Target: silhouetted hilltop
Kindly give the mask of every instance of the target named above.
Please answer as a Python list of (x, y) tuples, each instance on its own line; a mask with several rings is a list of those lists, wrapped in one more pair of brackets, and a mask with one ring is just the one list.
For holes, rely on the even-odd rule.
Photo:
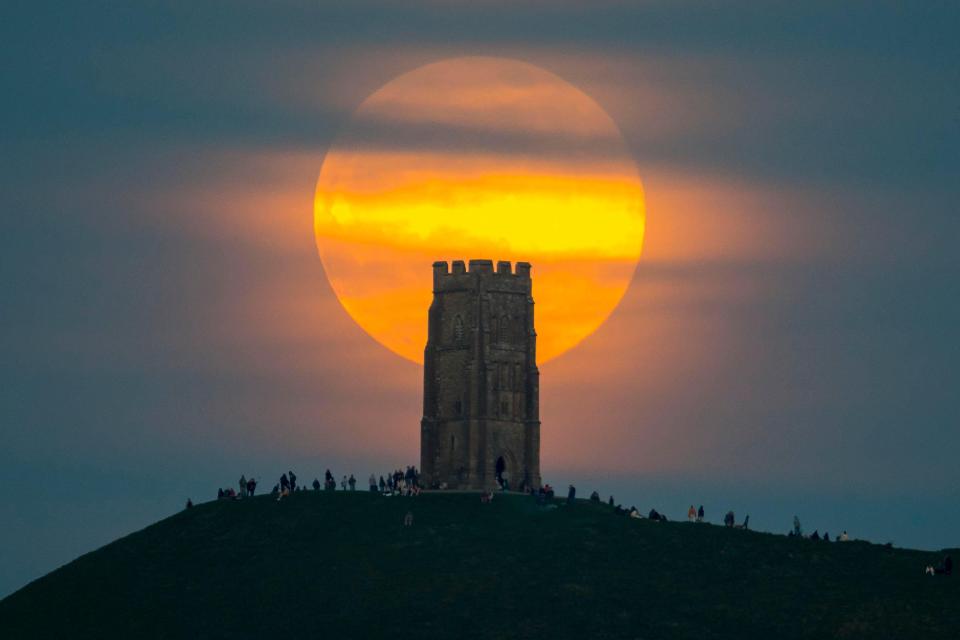
[[(861, 542), (825, 543), (701, 524), (652, 522), (614, 515), (609, 507), (585, 502), (545, 509), (523, 495), (499, 496), (487, 506), (474, 494), (428, 494), (416, 498), (384, 497), (367, 493), (307, 492), (278, 503), (269, 496), (199, 505), (87, 554), (0, 601), (0, 638), (375, 638), (665, 638), (958, 638), (960, 630), (955, 612), (960, 593), (960, 578), (924, 576), (924, 565), (939, 563), (943, 554), (888, 548)], [(406, 512), (413, 512), (413, 526), (403, 527)]]

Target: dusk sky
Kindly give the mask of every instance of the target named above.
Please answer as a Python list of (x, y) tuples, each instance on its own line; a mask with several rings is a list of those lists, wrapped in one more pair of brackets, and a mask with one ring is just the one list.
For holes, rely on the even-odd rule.
[[(701, 502), (714, 522), (729, 508), (761, 530), (786, 533), (797, 513), (805, 527), (929, 550), (960, 545), (960, 418), (957, 367), (960, 356), (960, 215), (960, 7), (954, 2), (529, 3), (480, 2), (222, 3), (12, 3), (0, 27), (4, 94), (0, 104), (0, 487), (0, 597), (92, 549), (235, 485), (241, 473), (256, 476), (267, 491), (288, 468), (309, 482), (326, 469), (363, 478), (418, 461), (423, 369), (369, 336), (340, 305), (317, 251), (313, 203), (324, 158), (359, 116), (363, 101), (397, 77), (431, 63), (473, 55), (512, 59), (569, 83), (606, 113), (622, 138), (578, 156), (578, 168), (635, 165), (645, 196), (642, 256), (622, 279), (627, 291), (608, 319), (576, 345), (541, 365), (542, 470), (544, 481), (679, 517)], [(519, 122), (492, 122), (496, 137), (457, 127), (443, 131), (442, 150), (457, 157), (545, 157), (542, 142)], [(370, 153), (434, 153), (430, 139), (372, 125), (364, 142)], [(404, 103), (426, 132), (451, 125), (442, 92)], [(404, 264), (429, 297), (432, 256)], [(522, 259), (511, 255), (475, 255), (463, 240), (464, 253), (435, 259)], [(593, 133), (609, 131), (599, 115), (574, 120)]]

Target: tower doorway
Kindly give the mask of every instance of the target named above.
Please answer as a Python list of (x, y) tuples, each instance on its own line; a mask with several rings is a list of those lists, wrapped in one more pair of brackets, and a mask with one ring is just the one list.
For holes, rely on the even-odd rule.
[(503, 488), (506, 481), (505, 475), (506, 465), (504, 458), (501, 455), (497, 460), (495, 465), (496, 477), (497, 482), (500, 487)]

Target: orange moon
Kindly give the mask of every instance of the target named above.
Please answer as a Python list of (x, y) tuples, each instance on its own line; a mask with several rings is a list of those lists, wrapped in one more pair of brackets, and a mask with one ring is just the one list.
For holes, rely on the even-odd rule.
[(429, 64), (397, 77), (369, 96), (356, 110), (326, 154), (317, 183), (315, 202), (315, 237), (325, 272), (344, 309), (369, 335), (400, 356), (422, 364), (428, 311), (432, 296), (432, 263), (437, 260), (488, 259), (531, 262), (540, 363), (566, 352), (596, 330), (616, 307), (629, 285), (641, 253), (645, 215), (643, 188), (634, 162), (615, 123), (593, 99), (555, 74), (519, 60), (468, 56)]

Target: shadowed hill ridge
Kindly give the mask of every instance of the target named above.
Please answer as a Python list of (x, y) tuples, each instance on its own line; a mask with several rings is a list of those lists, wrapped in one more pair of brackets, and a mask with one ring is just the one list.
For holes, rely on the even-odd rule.
[[(0, 638), (18, 638), (474, 638), (843, 638), (960, 637), (950, 613), (960, 595), (957, 577), (925, 577), (923, 566), (940, 562), (942, 554), (889, 548), (860, 542), (824, 543), (700, 524), (651, 522), (613, 515), (610, 507), (583, 502), (546, 509), (525, 496), (499, 496), (487, 506), (472, 494), (430, 494), (415, 498), (384, 497), (366, 493), (308, 492), (279, 503), (268, 496), (198, 505), (85, 555), (0, 601)], [(414, 514), (413, 527), (401, 526), (408, 509)]]

